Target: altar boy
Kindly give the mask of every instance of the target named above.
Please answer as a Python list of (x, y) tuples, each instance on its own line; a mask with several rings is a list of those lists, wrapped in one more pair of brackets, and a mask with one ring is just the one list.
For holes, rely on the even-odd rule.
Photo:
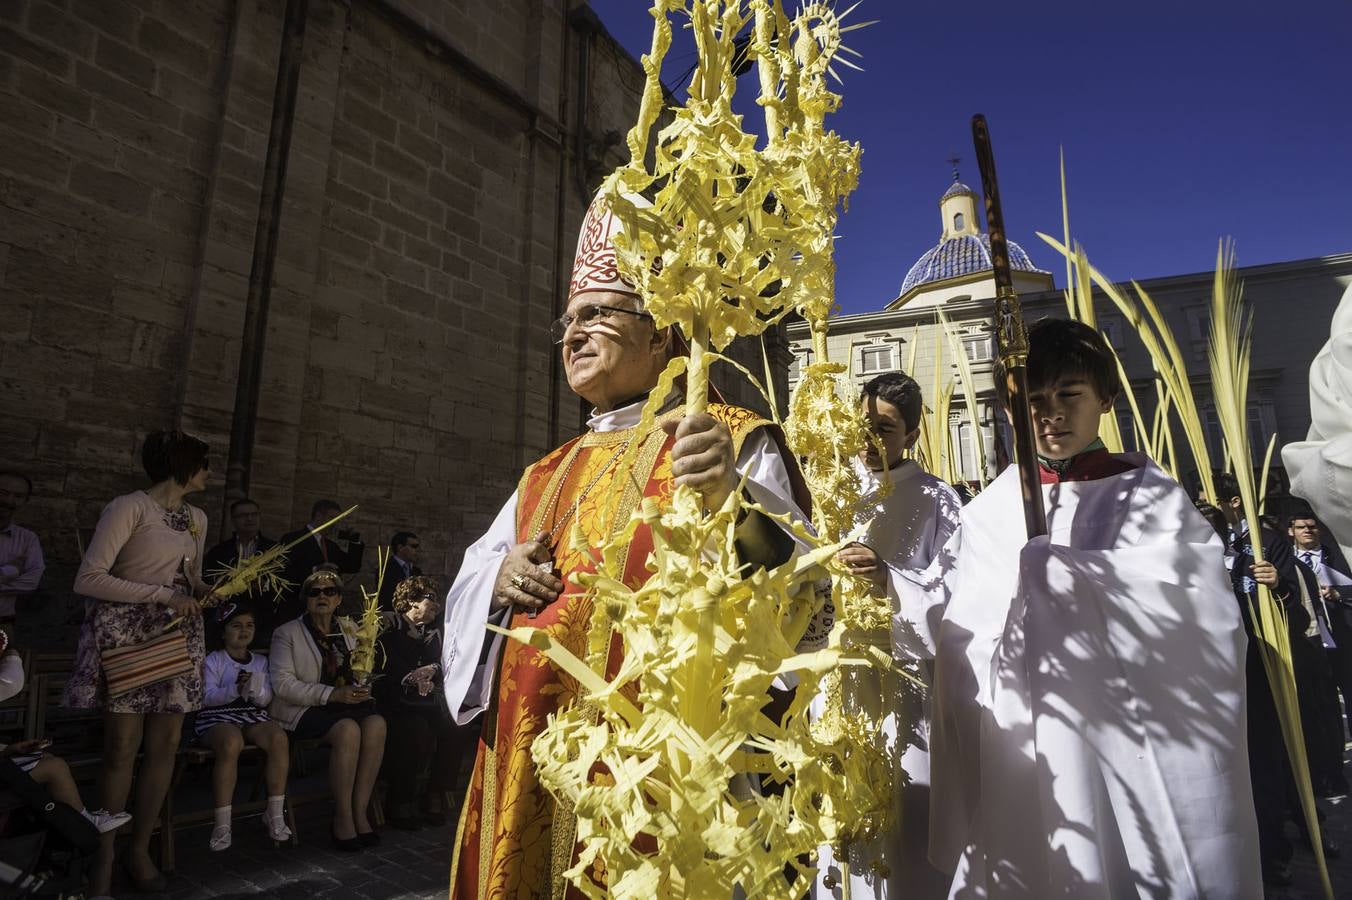
[(1224, 568), (1222, 543), (1179, 485), (1141, 454), (1109, 454), (1097, 436), (1100, 417), (1111, 410), (1121, 386), (1112, 352), (1097, 332), (1075, 321), (1043, 320), (1029, 328), (1028, 389), (1050, 534), (1027, 539), (1017, 469), (1008, 469), (961, 511), (960, 526), (929, 567), (911, 569), (895, 580), (894, 645), (935, 663), (931, 742), (932, 776), (930, 858), (937, 868), (955, 871), (948, 896), (1013, 898), (1262, 897), (1258, 847), (1243, 731), (1245, 635)]
[[(838, 558), (869, 584), (877, 597), (897, 597), (893, 583), (906, 569), (926, 568), (957, 529), (960, 501), (954, 489), (906, 457), (919, 435), (923, 405), (920, 386), (908, 375), (896, 371), (877, 376), (865, 385), (860, 399), (876, 441), (855, 462), (863, 493), (856, 519), (868, 525), (861, 541), (842, 550)], [(925, 900), (945, 897), (950, 878), (932, 867), (927, 860), (929, 788), (927, 703), (923, 694), (895, 676), (860, 669), (849, 673), (848, 688), (857, 693), (871, 690), (881, 712), (887, 748), (893, 761), (895, 784), (905, 786), (893, 793), (892, 831), (876, 840), (850, 847), (850, 897), (854, 898)], [(817, 897), (842, 897), (844, 872), (830, 847), (823, 847), (818, 859)], [(929, 665), (923, 664), (919, 674), (928, 682)]]

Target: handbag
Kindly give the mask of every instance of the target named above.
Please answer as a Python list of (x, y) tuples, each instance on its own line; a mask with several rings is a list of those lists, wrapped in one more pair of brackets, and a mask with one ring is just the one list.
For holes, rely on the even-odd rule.
[(101, 650), (100, 656), (109, 696), (116, 697), (134, 690), (192, 672), (194, 665), (188, 651), (186, 637), (181, 628), (174, 628), (141, 643)]

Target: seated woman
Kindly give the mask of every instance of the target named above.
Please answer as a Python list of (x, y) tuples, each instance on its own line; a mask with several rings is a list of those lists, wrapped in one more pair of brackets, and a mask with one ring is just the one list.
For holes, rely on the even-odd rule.
[(386, 730), (385, 720), (377, 711), (368, 686), (354, 683), (350, 660), (355, 643), (355, 626), (350, 620), (335, 615), (342, 599), (341, 578), (336, 572), (320, 569), (305, 579), (299, 592), (307, 607), (304, 615), (280, 626), (273, 634), (268, 660), (274, 696), (268, 713), (297, 739), (320, 739), (332, 748), (328, 774), (334, 807), (332, 837), (335, 848), (351, 852), (380, 842), (368, 819), (368, 805), (384, 753)]
[[(445, 706), (441, 688), (440, 665), (442, 643), (440, 626), (443, 595), (433, 577), (416, 576), (400, 581), (393, 594), (394, 611), (383, 614), (379, 658), (384, 659), (384, 676), (377, 685), (377, 698), (388, 723), (390, 738), (386, 772), (391, 813), (389, 823), (398, 829), (411, 830), (445, 821), (444, 797), (454, 773), (455, 731)], [(418, 804), (418, 785), (423, 778), (429, 778), (421, 810)]]
[[(50, 745), (50, 741), (38, 739), (0, 745), (0, 758), (8, 758), (35, 782), (43, 786), (54, 799), (67, 805), (79, 812), (101, 833), (110, 833), (132, 819), (129, 813), (111, 813), (103, 809), (91, 812), (86, 808), (67, 764), (59, 757), (42, 752)], [(8, 645), (8, 634), (0, 630), (0, 702), (10, 699), (23, 690), (25, 675), (21, 656)]]
[(282, 842), (292, 837), (284, 816), (285, 793), (289, 766), (289, 744), (284, 730), (269, 718), (266, 708), (273, 696), (266, 657), (248, 650), (255, 631), (254, 615), (250, 606), (225, 601), (215, 615), (221, 648), (207, 655), (204, 665), (205, 706), (196, 716), (195, 731), (201, 743), (214, 751), (213, 786), (215, 824), (208, 845), (213, 852), (227, 849), (232, 843), (232, 801), (237, 779), (238, 758), (247, 741), (261, 748), (266, 756), (265, 778), (268, 795), (264, 823), (272, 840)]

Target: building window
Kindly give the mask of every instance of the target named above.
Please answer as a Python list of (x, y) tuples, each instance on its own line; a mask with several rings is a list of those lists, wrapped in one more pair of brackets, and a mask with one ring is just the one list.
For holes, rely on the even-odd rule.
[(803, 372), (811, 363), (811, 349), (805, 345), (792, 347), (792, 356), (788, 369), (788, 381), (791, 388), (797, 384), (801, 377)]
[(965, 218), (963, 213), (959, 212), (954, 214), (953, 219), (953, 232), (959, 232), (963, 230), (965, 226)]
[[(1249, 447), (1251, 455), (1251, 463), (1256, 470), (1260, 469), (1270, 440), (1275, 432), (1275, 407), (1270, 399), (1256, 398), (1250, 400), (1247, 410)], [(1218, 414), (1213, 405), (1207, 404), (1200, 409), (1204, 432), (1214, 467), (1221, 468), (1227, 455), (1223, 430), (1220, 425)], [(1280, 466), (1280, 456), (1274, 453), (1274, 462)]]
[(1209, 333), (1209, 312), (1207, 308), (1202, 306), (1193, 306), (1185, 310), (1189, 333), (1189, 338), (1193, 341), (1204, 341), (1208, 339)]
[[(976, 423), (975, 427), (963, 409), (950, 414), (950, 451), (953, 455), (954, 470), (961, 481), (978, 482), (983, 478), (982, 464), (983, 458), (987, 463), (987, 469), (994, 458), (993, 429), (990, 420)], [(977, 443), (979, 437), (981, 444)]]
[(988, 333), (979, 333), (975, 335), (964, 337), (964, 346), (969, 363), (975, 363), (990, 362), (993, 358), (993, 342), (992, 335)]
[[(1275, 432), (1275, 408), (1272, 402), (1266, 399), (1250, 400), (1247, 411), (1250, 447), (1255, 467), (1261, 467), (1267, 450), (1268, 444)], [(1274, 462), (1280, 466), (1280, 455), (1274, 451)]]
[(1100, 331), (1105, 340), (1111, 348), (1120, 353), (1120, 346), (1119, 342), (1121, 337), (1120, 323), (1114, 320), (1099, 321)]
[(894, 348), (889, 345), (867, 345), (860, 348), (860, 361), (859, 370), (861, 374), (874, 374), (889, 371), (895, 368), (894, 355)]
[(1114, 413), (1123, 445), (1124, 450), (1130, 450), (1143, 451), (1141, 436), (1136, 433), (1134, 416), (1128, 404), (1121, 404), (1114, 407)]

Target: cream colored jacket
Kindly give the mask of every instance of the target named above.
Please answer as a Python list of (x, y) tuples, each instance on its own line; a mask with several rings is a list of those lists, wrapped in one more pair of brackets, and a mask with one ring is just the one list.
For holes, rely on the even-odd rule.
[[(268, 715), (289, 731), (294, 730), (304, 712), (312, 707), (325, 705), (335, 688), (320, 681), (322, 666), (320, 649), (299, 617), (276, 628), (272, 637), (269, 652), (269, 673), (274, 697), (268, 707)], [(349, 649), (355, 648), (355, 625), (346, 617), (334, 617), (333, 621), (342, 631)]]

